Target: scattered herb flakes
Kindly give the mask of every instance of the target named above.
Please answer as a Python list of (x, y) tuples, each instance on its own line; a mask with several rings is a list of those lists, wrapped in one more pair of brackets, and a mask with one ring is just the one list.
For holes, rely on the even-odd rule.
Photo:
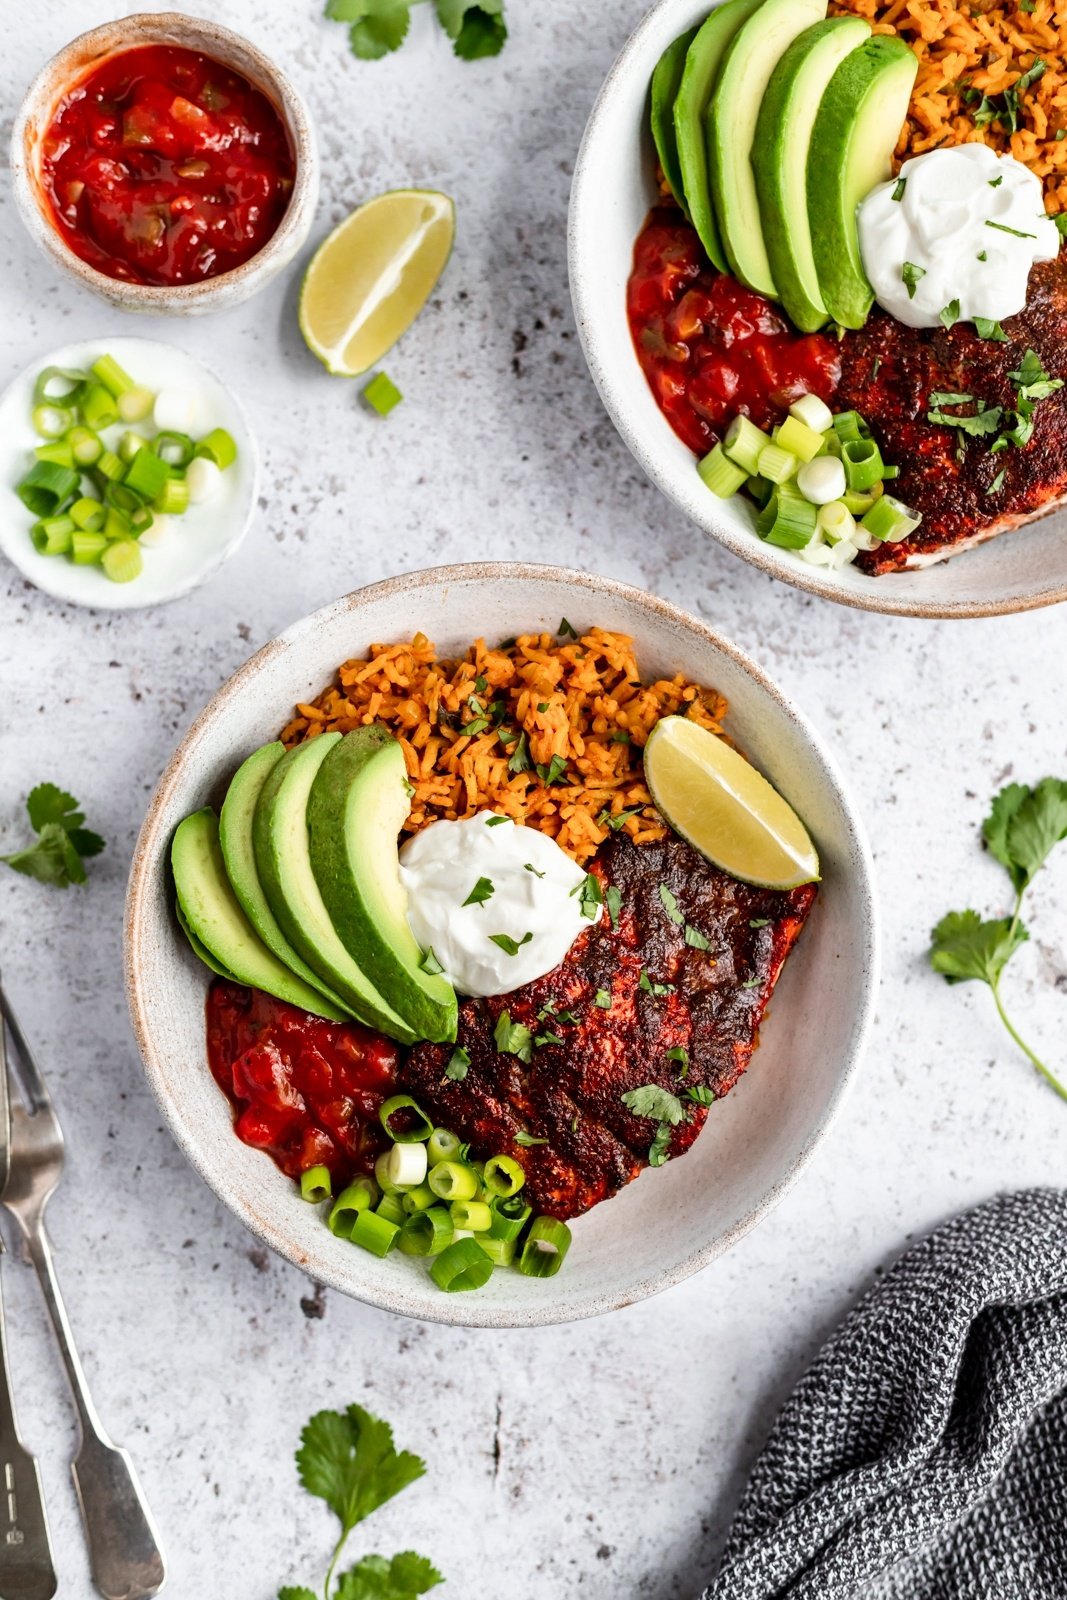
[(557, 634), (562, 637), (568, 637), (576, 640), (579, 636), (577, 631), (571, 624), (566, 617), (562, 617), (559, 626), (557, 630)]
[(697, 1105), (710, 1106), (715, 1100), (714, 1092), (706, 1086), (700, 1085), (685, 1089), (685, 1097)]
[[(970, 395), (947, 393), (935, 393), (930, 396), (930, 408), (927, 413), (927, 420), (933, 423), (954, 428), (962, 434), (972, 437), (983, 437), (995, 432), (999, 428), (1003, 415), (1003, 408), (999, 406), (988, 406), (984, 400), (976, 400)], [(961, 415), (945, 410), (946, 406), (956, 406), (970, 403), (976, 404), (976, 411), (970, 415)]]
[(614, 885), (609, 885), (605, 892), (605, 903), (609, 918), (613, 929), (618, 928), (622, 901), (621, 891)]
[(514, 1054), (528, 1064), (532, 1057), (533, 1034), (529, 1028), (519, 1023), (512, 1023), (509, 1010), (502, 1010), (494, 1027), (493, 1034), (494, 1042), (499, 1052)]
[(1006, 469), (1001, 469), (996, 475), (985, 491), (986, 496), (992, 496), (998, 494), (1003, 486), (1006, 474)]
[(902, 201), (906, 188), (907, 182), (906, 178), (900, 177), (897, 181), (893, 189), (891, 196), (892, 200), (898, 202)]
[(510, 821), (508, 817), (498, 814), (494, 814), (486, 820), (486, 827), (495, 827)]
[(464, 1047), (456, 1045), (445, 1068), (445, 1077), (452, 1081), (461, 1082), (466, 1078), (471, 1062), (470, 1054)]
[(619, 831), (628, 819), (641, 813), (642, 807), (638, 805), (613, 814), (606, 806), (598, 815), (596, 821), (598, 826), (607, 827), (613, 831)]
[(485, 675), (479, 674), (474, 681), (474, 688), (476, 693), (480, 695), (485, 693), (488, 687), (488, 680)]
[(995, 188), (999, 187), (1003, 181), (1003, 174), (1002, 174), (992, 180), (988, 180), (989, 186)]
[(547, 1145), (549, 1141), (546, 1137), (536, 1136), (531, 1134), (525, 1130), (521, 1130), (514, 1135), (514, 1143), (525, 1148)]
[(678, 906), (676, 897), (666, 884), (660, 883), (658, 887), (658, 892), (661, 903), (668, 917), (673, 924), (680, 926), (684, 924), (684, 917)]
[(25, 802), (30, 824), (38, 836), (34, 844), (0, 858), (15, 871), (55, 887), (65, 888), (70, 884), (84, 884), (88, 878), (82, 861), (100, 854), (106, 843), (99, 835), (84, 827), (85, 817), (73, 796), (52, 783), (42, 783), (31, 790)]
[[(514, 749), (510, 755), (507, 763), (509, 772), (515, 774), (530, 770), (532, 765), (528, 750), (526, 733), (522, 732), (519, 736)], [(503, 730), (500, 730), (500, 736), (503, 737)]]
[(1004, 224), (991, 220), (986, 220), (984, 225), (995, 230), (1004, 232), (1013, 236), (1026, 239), (1036, 239), (1036, 235), (1025, 231), (1019, 230)]
[(594, 1005), (599, 1008), (605, 1010), (611, 1009), (612, 1003), (612, 999), (611, 995), (607, 990), (599, 989), (594, 998)]
[(688, 1073), (689, 1067), (689, 1054), (687, 1048), (679, 1046), (668, 1049), (667, 1054), (667, 1059), (679, 1065), (677, 1077), (684, 1080)]
[(979, 262), (987, 262), (988, 258), (988, 252), (984, 250), (978, 254), (976, 258)]
[(699, 950), (710, 950), (710, 942), (704, 934), (691, 925), (686, 924), (684, 931), (684, 941), (687, 946)]
[[(630, 744), (632, 741), (630, 733), (626, 730), (615, 730), (611, 735), (610, 742), (615, 743)], [(1064, 213), (1065, 217), (1067, 217), (1067, 213)]]
[(533, 1043), (535, 1048), (541, 1048), (549, 1044), (564, 1045), (565, 1041), (557, 1034), (549, 1030), (546, 1030), (534, 1036)]
[(1017, 370), (1010, 372), (1009, 376), (1021, 397), (1030, 400), (1044, 400), (1063, 387), (1063, 379), (1051, 378), (1044, 368), (1039, 356), (1032, 348), (1028, 348)]
[(495, 891), (493, 882), (489, 878), (482, 876), (478, 880), (462, 904), (463, 908), (469, 905), (485, 903), (492, 897)]
[(642, 969), (638, 981), (638, 988), (657, 997), (662, 997), (675, 992), (675, 985), (668, 983), (659, 983), (651, 981), (646, 971)]
[(544, 879), (546, 875), (545, 871), (537, 869), (533, 864), (528, 862), (524, 864), (524, 869), (540, 879)]
[(535, 767), (536, 773), (546, 785), (570, 782), (567, 772), (567, 760), (561, 755), (557, 754), (552, 756), (548, 764), (536, 763)]
[(759, 987), (761, 982), (760, 978), (754, 978), (743, 983), (740, 987), (744, 990), (750, 990)]
[(902, 265), (901, 273), (902, 279), (907, 289), (909, 298), (914, 298), (916, 288), (918, 283), (926, 274), (926, 269), (910, 262), (905, 261)]
[(939, 319), (946, 329), (951, 329), (960, 319), (960, 302), (958, 298), (951, 301), (939, 314)]
[(589, 872), (572, 893), (580, 893), (580, 910), (582, 917), (591, 920), (596, 919), (604, 897), (602, 887), (596, 874)]
[(1000, 94), (991, 97), (976, 89), (963, 89), (963, 98), (966, 104), (972, 108), (972, 120), (979, 129), (997, 120), (1008, 133), (1018, 132), (1022, 97), (1045, 72), (1047, 63), (1041, 58), (1036, 56), (1033, 64), (1014, 84)]
[(672, 1132), (671, 1125), (667, 1122), (662, 1122), (658, 1125), (648, 1153), (649, 1166), (654, 1168), (663, 1165), (669, 1158), (669, 1148)]
[(753, 919), (749, 919), (748, 925), (750, 929), (760, 929), (771, 925), (772, 919), (768, 918), (757, 918)]
[(426, 951), (420, 966), (423, 971), (430, 975), (439, 975), (443, 973), (444, 969), (434, 952), (431, 946)]
[(523, 946), (532, 941), (533, 935), (532, 931), (527, 931), (521, 939), (516, 941), (513, 937), (504, 933), (489, 935), (489, 939), (511, 957), (515, 957)]
[(663, 1165), (669, 1157), (669, 1147), (672, 1128), (687, 1119), (688, 1114), (677, 1096), (657, 1085), (649, 1084), (621, 1094), (621, 1101), (634, 1115), (656, 1121), (658, 1126), (649, 1151), (649, 1165), (655, 1167)]
[(997, 342), (1008, 342), (1008, 337), (999, 321), (978, 317), (974, 317), (973, 322), (977, 335), (980, 339)]

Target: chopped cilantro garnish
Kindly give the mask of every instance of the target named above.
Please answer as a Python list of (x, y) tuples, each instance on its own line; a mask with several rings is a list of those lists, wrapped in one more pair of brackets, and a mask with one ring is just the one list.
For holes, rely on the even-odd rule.
[[(515, 774), (530, 770), (532, 764), (528, 753), (526, 732), (522, 732), (518, 737), (518, 741), (508, 760), (508, 770)], [(503, 730), (500, 730), (500, 737), (503, 738)]]
[(1012, 133), (1018, 131), (1021, 97), (1046, 71), (1046, 62), (1036, 56), (1032, 66), (1001, 94), (991, 97), (976, 89), (967, 88), (963, 89), (963, 100), (973, 108), (972, 117), (976, 127), (982, 127), (998, 120), (1007, 132)]
[(494, 814), (486, 820), (486, 827), (494, 827), (511, 820), (504, 815)]
[(470, 905), (484, 903), (495, 893), (494, 883), (489, 878), (482, 876), (478, 880), (462, 904), (463, 907)]
[(642, 970), (638, 980), (638, 988), (657, 997), (665, 996), (675, 991), (675, 984), (655, 983), (649, 979), (647, 972)]
[(676, 898), (668, 886), (661, 882), (658, 887), (658, 892), (661, 903), (670, 921), (676, 925), (681, 926), (684, 922), (684, 914), (679, 910)]
[(621, 892), (616, 886), (610, 885), (605, 892), (605, 902), (612, 928), (618, 928), (622, 901)]
[(710, 942), (703, 933), (691, 925), (685, 924), (684, 941), (687, 946), (700, 950), (706, 950), (710, 948)]
[(614, 831), (618, 831), (629, 818), (639, 814), (642, 810), (642, 806), (635, 806), (613, 814), (606, 807), (598, 814), (596, 821), (599, 826), (606, 826)]
[(472, 737), (484, 731), (490, 726), (489, 717), (483, 716), (479, 716), (460, 728), (461, 735)]
[(524, 869), (540, 879), (545, 879), (546, 872), (538, 869), (530, 863), (524, 863)]
[(1013, 236), (1026, 239), (1036, 239), (1036, 235), (1031, 233), (1019, 230), (998, 222), (990, 220), (986, 220), (985, 225), (993, 229), (1004, 232)]
[[(377, 60), (399, 48), (409, 32), (411, 5), (418, 0), (328, 0), (325, 11), (326, 17), (348, 23), (350, 49), (358, 59)], [(497, 55), (507, 39), (507, 29), (504, 17), (504, 0), (435, 0), (434, 8), (440, 25), (452, 43), (453, 52), (462, 59), (471, 60)]]
[(1005, 332), (1000, 322), (992, 319), (987, 319), (976, 316), (973, 320), (976, 333), (980, 339), (998, 342), (1008, 342), (1008, 336)]
[(926, 274), (926, 269), (910, 262), (905, 261), (902, 265), (901, 273), (902, 279), (907, 289), (909, 298), (914, 298), (916, 288), (918, 283)]
[(892, 200), (898, 202), (902, 201), (906, 189), (907, 179), (902, 177), (897, 180), (891, 195)]
[(685, 1047), (678, 1046), (670, 1048), (667, 1052), (667, 1059), (678, 1064), (680, 1069), (677, 1075), (678, 1079), (684, 1079), (687, 1075), (689, 1067), (689, 1054)]
[(522, 1024), (512, 1023), (509, 1011), (504, 1009), (500, 1014), (494, 1027), (493, 1034), (494, 1042), (499, 1052), (514, 1054), (526, 1063), (530, 1062), (532, 1055), (533, 1035), (530, 1029)]
[(519, 949), (532, 941), (533, 935), (532, 931), (527, 931), (521, 939), (517, 941), (509, 935), (503, 933), (490, 935), (489, 939), (511, 957), (517, 956)]
[(750, 919), (748, 925), (750, 929), (758, 929), (771, 925), (772, 918), (757, 918), (755, 919)]
[(540, 1048), (551, 1043), (557, 1044), (562, 1046), (565, 1042), (559, 1035), (551, 1031), (544, 1031), (534, 1037), (533, 1043), (536, 1048)]
[(634, 1115), (656, 1121), (658, 1125), (649, 1153), (649, 1164), (655, 1167), (663, 1164), (667, 1160), (672, 1128), (686, 1120), (688, 1115), (677, 1096), (657, 1085), (648, 1084), (623, 1093), (621, 1097), (623, 1103)]
[(534, 1136), (525, 1130), (521, 1130), (514, 1135), (514, 1142), (518, 1145), (525, 1148), (549, 1144), (547, 1137)]
[(986, 496), (991, 496), (999, 493), (1003, 485), (1006, 474), (1006, 469), (1001, 469), (994, 478), (988, 487), (985, 491)]
[(551, 761), (547, 764), (537, 763), (535, 767), (537, 774), (545, 784), (551, 784), (570, 781), (566, 775), (567, 759), (561, 755), (557, 754), (552, 756)]
[(451, 1081), (462, 1082), (466, 1077), (471, 1061), (469, 1053), (464, 1047), (457, 1045), (453, 1051), (445, 1069), (445, 1077)]
[(488, 680), (486, 676), (479, 674), (474, 681), (475, 692), (482, 695), (486, 690), (488, 686)]
[(701, 1084), (687, 1089), (684, 1096), (695, 1104), (709, 1106), (714, 1102), (715, 1096), (711, 1089)]
[(960, 320), (960, 303), (959, 299), (953, 299), (939, 314), (939, 319), (946, 329), (950, 329)]
[(609, 992), (603, 989), (599, 989), (596, 994), (594, 1000), (594, 1005), (599, 1008), (607, 1010), (611, 1008), (612, 1002), (612, 998)]
[(631, 744), (631, 734), (625, 730), (616, 730), (611, 735), (610, 742), (614, 743)]
[(577, 631), (570, 623), (566, 617), (562, 617), (556, 633), (560, 636), (575, 639), (579, 637)]
[(442, 973), (444, 969), (436, 956), (431, 946), (427, 950), (421, 963), (421, 970), (431, 975), (438, 975)]
[(988, 180), (989, 186), (995, 188), (1000, 186), (1003, 181), (1003, 173), (993, 180)]

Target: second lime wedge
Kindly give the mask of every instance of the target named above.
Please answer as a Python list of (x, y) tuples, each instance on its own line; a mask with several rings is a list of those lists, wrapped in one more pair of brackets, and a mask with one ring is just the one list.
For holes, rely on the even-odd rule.
[(414, 321), (435, 286), (451, 252), (454, 234), (454, 206), (448, 195), (432, 190), (391, 190), (366, 203), (341, 222), (318, 249), (306, 271), (300, 294), (299, 325), (308, 346), (333, 375), (356, 377), (377, 363)]
[(666, 716), (655, 725), (644, 751), (645, 775), (654, 803), (668, 823), (716, 866), (745, 882), (776, 889), (788, 889), (819, 878), (819, 858), (807, 830), (789, 804), (755, 768), (723, 740), (683, 716)]

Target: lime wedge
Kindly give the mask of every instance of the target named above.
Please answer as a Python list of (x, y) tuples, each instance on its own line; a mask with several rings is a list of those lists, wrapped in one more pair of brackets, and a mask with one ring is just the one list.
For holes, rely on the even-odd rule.
[(356, 377), (378, 362), (415, 320), (437, 282), (451, 251), (454, 233), (454, 206), (449, 196), (430, 190), (393, 190), (366, 202), (341, 223), (321, 245), (305, 272), (299, 303), (299, 326), (310, 349), (333, 375)]
[(784, 799), (751, 764), (717, 736), (683, 716), (668, 716), (656, 723), (644, 750), (645, 776), (655, 805), (670, 825), (712, 863), (742, 881), (773, 889), (788, 889), (819, 878), (818, 854), (802, 822)]

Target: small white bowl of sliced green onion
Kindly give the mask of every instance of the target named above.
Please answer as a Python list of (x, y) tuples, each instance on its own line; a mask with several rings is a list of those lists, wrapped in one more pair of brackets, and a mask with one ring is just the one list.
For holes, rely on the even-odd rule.
[(234, 552), (247, 530), (256, 498), (257, 463), (254, 443), (237, 399), (199, 362), (175, 346), (139, 338), (114, 337), (68, 345), (32, 362), (0, 397), (0, 551), (37, 587), (63, 601), (107, 609), (134, 609), (178, 598), (204, 581)]

